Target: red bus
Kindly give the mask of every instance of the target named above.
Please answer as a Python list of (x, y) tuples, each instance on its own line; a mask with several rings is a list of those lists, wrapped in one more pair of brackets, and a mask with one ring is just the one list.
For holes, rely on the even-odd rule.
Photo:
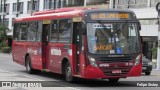
[(78, 9), (74, 10), (68, 9), (64, 9), (59, 12), (51, 11), (36, 13), (32, 16), (17, 18), (14, 21), (13, 47), (13, 60), (17, 63), (25, 66), (28, 73), (32, 73), (39, 72), (42, 70), (46, 70), (55, 73), (64, 74), (67, 81), (73, 81), (75, 77), (90, 79), (94, 79), (98, 78), (109, 79), (109, 81), (116, 82), (121, 78), (124, 78), (134, 76), (141, 76), (142, 58), (141, 42), (139, 32), (140, 28), (140, 24), (139, 24), (135, 14), (131, 11), (127, 10), (117, 10), (95, 9)]

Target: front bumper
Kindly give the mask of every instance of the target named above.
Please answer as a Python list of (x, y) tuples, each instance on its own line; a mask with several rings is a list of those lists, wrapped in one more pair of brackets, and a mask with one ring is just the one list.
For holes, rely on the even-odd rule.
[(106, 75), (105, 72), (101, 71), (103, 70), (99, 68), (96, 68), (90, 65), (88, 66), (87, 67), (85, 71), (86, 71), (85, 76), (85, 78), (91, 79), (100, 78), (123, 78), (135, 76), (141, 76), (142, 70), (142, 64), (139, 64), (139, 65), (131, 67), (129, 71), (125, 74), (121, 74), (111, 75)]

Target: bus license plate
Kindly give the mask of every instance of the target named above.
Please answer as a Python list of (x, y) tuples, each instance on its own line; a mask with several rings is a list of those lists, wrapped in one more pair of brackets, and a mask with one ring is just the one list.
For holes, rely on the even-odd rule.
[(112, 70), (113, 75), (114, 74), (121, 73), (121, 70)]

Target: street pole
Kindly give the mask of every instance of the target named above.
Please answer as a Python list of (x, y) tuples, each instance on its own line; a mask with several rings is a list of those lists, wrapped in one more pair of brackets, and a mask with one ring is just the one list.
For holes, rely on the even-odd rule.
[(130, 6), (129, 7), (130, 1), (131, 0), (128, 0), (128, 8), (127, 6), (128, 10)]
[(0, 20), (0, 26), (2, 23), (2, 0), (1, 1), (1, 6), (0, 13), (1, 11)]
[(16, 12), (16, 17), (18, 17), (19, 13), (18, 14), (19, 8), (19, 0), (17, 0), (17, 5), (16, 10), (17, 14)]
[(2, 15), (3, 13), (2, 18), (2, 25), (4, 25), (5, 13), (4, 15), (5, 8), (5, 4), (6, 0), (3, 0), (3, 4)]
[(31, 8), (31, 16), (33, 12), (34, 0), (31, 0), (31, 6), (30, 4)]
[(158, 43), (157, 56), (157, 69), (160, 70), (160, 10), (158, 10), (158, 7), (160, 7), (160, 1), (159, 4), (156, 5), (157, 10), (158, 14), (158, 23), (159, 21), (158, 26), (159, 24), (158, 31)]
[(160, 70), (160, 1), (158, 4), (157, 2), (156, 8), (158, 15), (158, 23), (159, 21), (158, 26), (159, 26), (158, 29), (158, 44), (157, 57), (157, 69)]

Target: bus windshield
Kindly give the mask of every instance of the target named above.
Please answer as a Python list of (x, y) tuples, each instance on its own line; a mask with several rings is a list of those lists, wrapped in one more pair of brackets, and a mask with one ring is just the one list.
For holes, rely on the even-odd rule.
[(139, 42), (138, 37), (139, 33), (138, 35), (137, 27), (136, 23), (106, 23), (99, 22), (95, 23), (87, 23), (87, 31), (88, 47), (89, 53), (96, 54), (125, 54), (138, 53), (140, 50)]

